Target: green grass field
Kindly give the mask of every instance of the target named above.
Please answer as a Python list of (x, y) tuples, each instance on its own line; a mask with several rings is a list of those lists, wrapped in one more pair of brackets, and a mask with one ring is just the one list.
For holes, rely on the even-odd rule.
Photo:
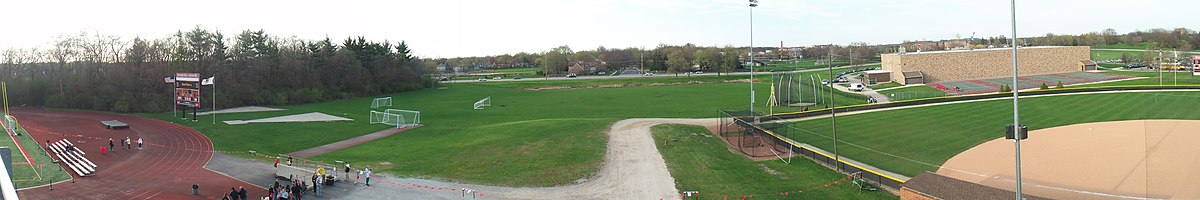
[(1098, 61), (1105, 60), (1120, 60), (1122, 54), (1128, 55), (1130, 59), (1140, 58), (1144, 55), (1143, 52), (1135, 51), (1106, 50), (1091, 50), (1092, 60)]
[(528, 68), (514, 68), (504, 69), (488, 70), (484, 70), (483, 73), (515, 73), (519, 74), (523, 78), (539, 78), (544, 76), (536, 72), (542, 71), (542, 68), (534, 67)]
[(1119, 81), (1075, 86), (1069, 86), (1071, 87), (1088, 87), (1111, 86), (1149, 85), (1200, 85), (1200, 76), (1193, 76), (1191, 72), (1187, 71), (1181, 71), (1177, 72), (1165, 71), (1161, 73), (1154, 71), (1125, 71), (1107, 70), (1103, 73), (1112, 74), (1125, 75), (1139, 77), (1145, 77), (1140, 79)]
[[(546, 186), (568, 184), (594, 174), (602, 161), (608, 126), (621, 119), (645, 117), (700, 118), (716, 117), (718, 108), (745, 108), (749, 84), (743, 82), (609, 88), (542, 90), (512, 89), (545, 85), (553, 85), (558, 82), (539, 83), (533, 82), (448, 84), (443, 88), (393, 94), (393, 108), (422, 111), (423, 127), (343, 150), (311, 158), (329, 163), (335, 160), (349, 161), (359, 166), (370, 164), (374, 169), (396, 175), (508, 186)], [(282, 111), (218, 115), (218, 120), (253, 119), (311, 112), (319, 112), (355, 119), (354, 122), (278, 123), (234, 125), (212, 124), (209, 116), (201, 116), (199, 122), (183, 122), (169, 113), (153, 114), (148, 116), (189, 126), (209, 136), (217, 150), (238, 152), (251, 150), (270, 155), (293, 152), (386, 129), (387, 125), (368, 125), (370, 97), (310, 104), (279, 106), (290, 110)], [(760, 109), (766, 110), (765, 101), (769, 95), (769, 83), (759, 82), (755, 87)], [(613, 80), (643, 80), (648, 84), (688, 80), (682, 78), (638, 78)], [(482, 110), (472, 110), (472, 103), (488, 96), (492, 97), (492, 106)], [(712, 76), (692, 78), (722, 80), (732, 78)], [(839, 100), (839, 105), (850, 105), (856, 102)], [(596, 83), (575, 83), (567, 81), (561, 84), (600, 84)]]
[(58, 181), (68, 180), (71, 176), (59, 165), (52, 163), (52, 158), (45, 151), (41, 150), (38, 142), (29, 136), (29, 135), (21, 126), (17, 125), (12, 127), (14, 131), (20, 134), (20, 136), (14, 136), (20, 141), (20, 145), (26, 150), (35, 163), (42, 165), (42, 169), (38, 170), (36, 165), (31, 165), (17, 147), (11, 136), (0, 136), (0, 146), (10, 147), (12, 153), (12, 178), (14, 185), (17, 189), (43, 185), (52, 183)]
[(888, 96), (891, 101), (898, 101), (907, 100), (937, 97), (946, 96), (950, 95), (945, 92), (929, 86), (910, 86), (912, 87), (907, 87), (888, 90), (882, 91), (877, 92), (879, 93)]
[(877, 90), (890, 88), (904, 86), (900, 84), (895, 82), (888, 82), (886, 83), (881, 83), (873, 85), (867, 86), (870, 88), (874, 90)]
[[(938, 166), (955, 155), (983, 142), (1002, 137), (1004, 124), (1012, 122), (1012, 100), (992, 100), (987, 101), (885, 111), (837, 117), (837, 126), (840, 154), (876, 167), (909, 176), (914, 176), (925, 171), (936, 171)], [(1091, 94), (1028, 98), (1021, 101), (1022, 122), (1032, 130), (1081, 123), (1126, 120), (1151, 119), (1200, 119), (1200, 105), (1188, 102), (1200, 102), (1200, 92), (1158, 92), (1154, 93), (1131, 93)], [(791, 125), (797, 128), (794, 139), (831, 151), (833, 144), (829, 118), (797, 122)], [(1030, 139), (1037, 139), (1035, 133)], [(894, 157), (880, 152), (899, 156)]]
[(830, 169), (802, 157), (793, 158), (791, 165), (778, 160), (752, 161), (735, 150), (729, 148), (719, 137), (715, 137), (704, 127), (688, 125), (658, 125), (651, 128), (655, 141), (670, 141), (669, 146), (657, 145), (674, 179), (678, 190), (683, 191), (698, 191), (699, 195), (694, 199), (738, 199), (742, 196), (753, 196), (753, 199), (898, 199), (885, 191), (861, 191), (847, 180), (829, 184), (847, 177)]
[(830, 64), (834, 67), (841, 65), (846, 65), (851, 64), (846, 60), (837, 60), (827, 63), (817, 64), (817, 60), (813, 59), (801, 59), (803, 60), (793, 61), (770, 62), (765, 66), (759, 67), (755, 67), (755, 71), (767, 72), (770, 71), (791, 71), (807, 69), (823, 68), (827, 68)]
[(1132, 44), (1126, 43), (1121, 43), (1109, 45), (1100, 45), (1092, 46), (1092, 48), (1097, 49), (1144, 49), (1152, 44), (1149, 42), (1143, 42), (1141, 43)]

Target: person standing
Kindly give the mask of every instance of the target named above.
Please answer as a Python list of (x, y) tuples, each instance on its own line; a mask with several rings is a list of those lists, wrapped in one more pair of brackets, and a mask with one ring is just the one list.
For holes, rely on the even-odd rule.
[(114, 142), (112, 138), (110, 136), (109, 141), (109, 145), (108, 149), (114, 149)]
[(241, 200), (247, 200), (247, 191), (243, 188), (245, 187), (239, 186), (238, 196), (239, 196)]
[(349, 179), (349, 172), (351, 171), (350, 164), (347, 162), (346, 161), (344, 172), (345, 170), (345, 175), (343, 179), (344, 181), (348, 181)]
[(128, 137), (126, 137), (125, 141), (125, 145), (127, 149), (127, 150), (132, 148), (132, 144), (130, 138)]
[(236, 188), (231, 187), (231, 192), (228, 193), (227, 198), (232, 199), (237, 199), (239, 197), (238, 190), (237, 192)]
[(324, 177), (317, 177), (314, 181), (314, 192), (317, 197), (320, 197), (321, 195), (322, 189), (325, 179)]
[(280, 158), (278, 157), (276, 157), (274, 167), (278, 168), (278, 166), (280, 162)]
[(143, 142), (142, 138), (139, 137), (138, 141), (137, 139), (137, 147), (138, 149), (142, 149), (143, 143)]
[(369, 169), (369, 165), (365, 167), (365, 172), (364, 170), (365, 178), (365, 186), (370, 186), (369, 184), (371, 176), (371, 170)]

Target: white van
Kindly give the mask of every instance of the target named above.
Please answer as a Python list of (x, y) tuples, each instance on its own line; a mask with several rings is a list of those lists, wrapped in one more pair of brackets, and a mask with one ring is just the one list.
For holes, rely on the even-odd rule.
[(849, 87), (849, 90), (854, 91), (860, 91), (864, 90), (865, 86), (861, 83), (851, 83)]

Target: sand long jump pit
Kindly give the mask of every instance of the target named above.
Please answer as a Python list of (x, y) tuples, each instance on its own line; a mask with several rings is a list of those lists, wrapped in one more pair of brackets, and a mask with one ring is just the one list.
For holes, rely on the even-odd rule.
[[(1060, 199), (1200, 199), (1200, 120), (1134, 120), (1090, 123), (1063, 126), (1031, 131), (1029, 139), (1022, 141), (1022, 162), (1023, 192), (1039, 196)], [(949, 159), (936, 173), (942, 175), (1011, 191), (1015, 189), (1014, 150), (1012, 141), (999, 138), (976, 146)]]

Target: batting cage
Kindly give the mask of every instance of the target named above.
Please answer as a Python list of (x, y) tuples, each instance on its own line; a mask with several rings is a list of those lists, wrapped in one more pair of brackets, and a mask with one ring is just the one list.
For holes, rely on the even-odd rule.
[[(790, 162), (795, 147), (782, 140), (785, 135), (790, 135), (790, 130), (786, 128), (786, 124), (778, 123), (776, 118), (764, 114), (760, 112), (752, 112), (748, 110), (718, 110), (720, 121), (720, 135), (729, 145), (738, 149), (746, 155), (756, 159), (764, 159), (777, 158), (785, 162)], [(770, 130), (775, 133), (769, 133), (765, 130)], [(786, 134), (784, 135), (772, 135), (774, 134)], [(775, 130), (783, 132), (774, 132)]]

